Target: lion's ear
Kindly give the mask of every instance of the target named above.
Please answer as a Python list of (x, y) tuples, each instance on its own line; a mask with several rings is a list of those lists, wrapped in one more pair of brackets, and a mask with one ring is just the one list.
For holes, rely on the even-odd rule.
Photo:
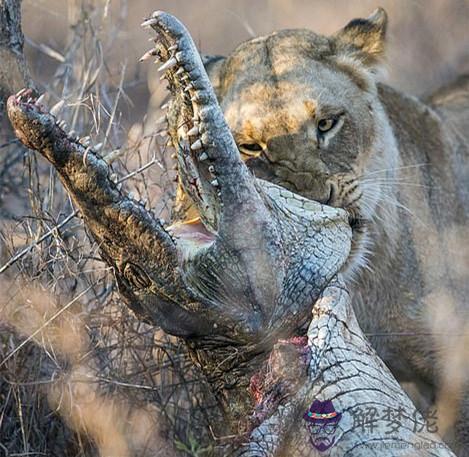
[(334, 35), (336, 42), (338, 53), (345, 53), (362, 61), (365, 65), (373, 67), (379, 64), (384, 56), (386, 31), (388, 20), (387, 14), (383, 8), (378, 8), (367, 18), (354, 19)]
[(222, 66), (225, 60), (225, 57), (217, 55), (215, 56), (202, 54), (201, 58), (215, 92), (217, 95), (220, 87), (221, 81), (221, 72)]

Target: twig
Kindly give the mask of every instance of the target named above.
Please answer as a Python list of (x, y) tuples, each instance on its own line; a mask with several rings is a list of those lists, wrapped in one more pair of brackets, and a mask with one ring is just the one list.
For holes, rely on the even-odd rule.
[(43, 43), (39, 44), (36, 43), (32, 40), (26, 37), (25, 38), (26, 43), (30, 45), (32, 47), (42, 52), (49, 57), (61, 63), (65, 63), (65, 57), (59, 52), (53, 49), (49, 46)]
[(120, 96), (123, 91), (123, 87), (125, 79), (126, 66), (124, 64), (121, 71), (121, 77), (118, 89), (111, 114), (106, 132), (104, 137), (103, 144), (103, 148), (105, 148), (108, 141), (109, 136), (111, 132), (120, 98)]
[(59, 310), (35, 331), (29, 336), (17, 347), (6, 356), (0, 364), (0, 368), (15, 354), (38, 334), (46, 327), (77, 301), (88, 292), (91, 288), (95, 286), (99, 281), (92, 284), (67, 304)]
[(47, 239), (56, 231), (64, 226), (78, 214), (78, 210), (75, 210), (65, 218), (62, 222), (52, 228), (37, 240), (29, 245), (17, 254), (10, 259), (7, 263), (0, 268), (0, 274), (4, 273), (6, 270), (32, 250), (32, 249), (40, 244)]

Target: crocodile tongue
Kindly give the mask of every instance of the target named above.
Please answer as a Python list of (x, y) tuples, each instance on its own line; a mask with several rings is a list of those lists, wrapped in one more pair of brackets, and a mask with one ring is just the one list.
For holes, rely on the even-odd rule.
[(173, 238), (177, 245), (181, 260), (186, 261), (195, 255), (199, 250), (209, 248), (216, 239), (216, 235), (208, 230), (199, 217), (193, 220), (182, 222), (177, 222), (165, 229), (173, 236)]

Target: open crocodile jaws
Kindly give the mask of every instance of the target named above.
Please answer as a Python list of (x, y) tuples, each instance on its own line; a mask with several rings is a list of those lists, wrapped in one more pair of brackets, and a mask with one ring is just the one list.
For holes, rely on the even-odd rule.
[(157, 33), (156, 48), (151, 51), (160, 58), (173, 98), (168, 115), (171, 138), (177, 149), (177, 159), (182, 182), (201, 213), (202, 222), (176, 228), (173, 237), (144, 206), (123, 193), (117, 184), (110, 179), (110, 166), (91, 149), (66, 133), (42, 105), (37, 104), (30, 90), (8, 100), (8, 114), (18, 137), (29, 147), (37, 150), (53, 164), (100, 247), (104, 259), (114, 268), (121, 294), (133, 309), (147, 320), (159, 325), (169, 333), (187, 337), (222, 338), (236, 343), (249, 344), (293, 331), (306, 323), (314, 302), (327, 283), (339, 271), (348, 255), (350, 247), (350, 230), (345, 211), (307, 200), (275, 185), (256, 179), (242, 161), (230, 131), (226, 124), (194, 43), (183, 25), (168, 13), (156, 12), (147, 22)]

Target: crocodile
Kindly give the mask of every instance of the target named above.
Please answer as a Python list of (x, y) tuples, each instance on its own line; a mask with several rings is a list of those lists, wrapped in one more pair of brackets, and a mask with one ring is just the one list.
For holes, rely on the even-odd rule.
[(213, 390), (226, 420), (217, 431), (237, 437), (226, 446), (218, 446), (219, 455), (268, 456), (318, 456), (303, 417), (313, 399), (331, 397), (345, 414), (331, 455), (376, 455), (369, 444), (386, 438), (383, 426), (359, 435), (345, 411), (368, 400), (377, 404), (406, 409), (403, 431), (392, 439), (398, 443), (408, 443), (416, 439), (441, 445), (440, 454), (422, 453), (417, 455), (453, 455), (437, 436), (424, 431), (415, 435), (410, 424), (414, 413), (422, 420), (406, 395), (363, 336), (354, 316), (341, 272), (350, 253), (352, 233), (349, 214), (343, 209), (327, 206), (255, 177), (243, 161), (223, 115), (199, 54), (188, 31), (175, 17), (163, 12), (155, 12), (143, 25), (156, 31), (155, 47), (148, 54), (160, 61), (172, 98), (168, 113), (169, 132), (176, 151), (180, 180), (201, 218), (195, 222), (176, 222), (168, 228), (142, 203), (127, 195), (113, 179), (111, 168), (99, 154), (68, 133), (29, 88), (8, 99), (7, 112), (16, 135), (28, 148), (38, 151), (54, 167), (100, 250), (101, 257), (113, 269), (120, 296), (140, 319), (182, 339)]

